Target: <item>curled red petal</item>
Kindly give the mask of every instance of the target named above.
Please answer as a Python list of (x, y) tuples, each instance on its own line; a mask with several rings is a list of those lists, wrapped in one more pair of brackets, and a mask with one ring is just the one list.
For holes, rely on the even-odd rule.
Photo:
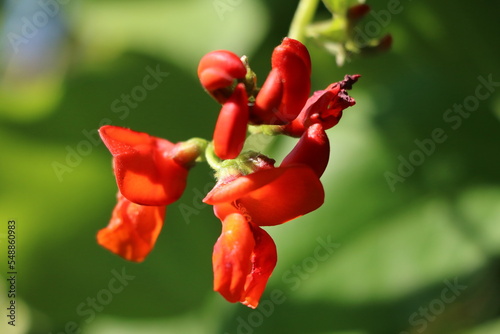
[(113, 211), (109, 225), (98, 232), (97, 237), (98, 244), (129, 261), (142, 262), (149, 253), (153, 247), (162, 228), (166, 211), (166, 206), (144, 206), (137, 204), (131, 202), (122, 195), (118, 193), (118, 202)]
[(300, 137), (309, 126), (315, 123), (322, 123), (324, 131), (336, 125), (342, 117), (343, 110), (355, 104), (355, 100), (349, 96), (347, 90), (352, 89), (352, 85), (359, 79), (360, 75), (346, 75), (343, 80), (329, 85), (326, 89), (317, 91), (309, 98), (296, 119), (282, 127), (284, 133), (291, 136)]
[(263, 229), (252, 225), (252, 230), (255, 242), (255, 246), (251, 257), (252, 269), (246, 280), (244, 296), (242, 303), (252, 308), (256, 308), (269, 279), (277, 263), (277, 255), (276, 246), (270, 235)]
[(198, 68), (198, 74), (200, 81), (204, 88), (210, 91), (230, 86), (234, 79), (240, 79), (245, 77), (246, 73), (246, 68), (245, 66), (237, 55), (229, 51), (223, 50), (219, 50), (208, 53), (201, 58)]
[(310, 126), (304, 133), (294, 148), (284, 159), (281, 164), (282, 167), (298, 163), (307, 165), (312, 168), (318, 177), (321, 177), (328, 164), (330, 151), (329, 140), (321, 124), (317, 123)]
[(173, 160), (170, 153), (176, 145), (169, 141), (146, 134), (115, 126), (103, 126), (99, 131), (102, 139), (114, 157), (113, 161), (114, 173), (120, 192), (128, 199), (137, 204), (158, 206), (167, 205), (179, 199), (185, 189), (188, 169), (180, 165)]
[(236, 212), (225, 217), (222, 223), (222, 232), (215, 245), (213, 253), (214, 291), (218, 291), (225, 299), (231, 302), (239, 302), (244, 294), (246, 280), (252, 269), (252, 265), (251, 258), (255, 243), (252, 231), (249, 224), (243, 215)]
[(247, 96), (244, 84), (240, 83), (236, 87), (233, 93), (227, 102), (225, 102), (221, 110), (215, 127), (213, 140), (215, 154), (222, 159), (234, 159), (240, 154), (245, 142), (249, 117), (247, 101)]
[(307, 101), (300, 113), (298, 117), (288, 124), (283, 127), (285, 134), (296, 137), (301, 137), (304, 132), (306, 131), (307, 127), (311, 125), (311, 116), (316, 112), (327, 109), (330, 102), (334, 97), (335, 93), (330, 90), (326, 89), (324, 90), (316, 91)]
[(229, 86), (233, 83), (234, 78), (224, 71), (218, 68), (206, 68), (203, 72), (199, 73), (199, 78), (202, 85), (206, 90), (211, 91)]

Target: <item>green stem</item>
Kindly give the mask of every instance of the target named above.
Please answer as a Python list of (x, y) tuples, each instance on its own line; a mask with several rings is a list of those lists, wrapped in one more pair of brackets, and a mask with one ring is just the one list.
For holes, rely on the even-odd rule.
[(297, 8), (291, 23), (288, 35), (288, 37), (304, 42), (304, 34), (306, 26), (311, 22), (314, 16), (317, 7), (320, 0), (300, 0), (299, 4)]
[(207, 147), (205, 151), (205, 156), (206, 160), (210, 167), (216, 171), (220, 169), (222, 161), (215, 153), (214, 150), (213, 142), (210, 142)]

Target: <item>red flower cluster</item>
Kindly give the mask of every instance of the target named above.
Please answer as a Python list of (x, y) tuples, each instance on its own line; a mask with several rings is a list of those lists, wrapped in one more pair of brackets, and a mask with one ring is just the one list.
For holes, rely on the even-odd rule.
[[(277, 261), (276, 247), (271, 237), (262, 227), (281, 224), (315, 210), (323, 204), (324, 192), (320, 179), (329, 161), (329, 142), (325, 130), (337, 124), (344, 109), (356, 103), (347, 93), (359, 76), (346, 76), (344, 80), (314, 93), (309, 99), (311, 64), (309, 54), (304, 45), (293, 39), (286, 38), (273, 52), (270, 73), (260, 89), (256, 86), (256, 77), (246, 62), (231, 52), (223, 50), (211, 52), (201, 59), (198, 69), (198, 74), (202, 85), (222, 106), (214, 131), (213, 145), (198, 138), (175, 144), (163, 139), (115, 126), (104, 126), (98, 131), (113, 156), (113, 168), (119, 190), (118, 201), (108, 226), (97, 233), (98, 243), (113, 252), (131, 261), (141, 262), (152, 249), (162, 227), (167, 206), (179, 199), (185, 188), (189, 169), (205, 155), (206, 159), (216, 171), (217, 183), (202, 201), (214, 206), (214, 213), (222, 221), (222, 232), (213, 249), (214, 289), (230, 302), (240, 302), (252, 308), (256, 307)], [(300, 137), (296, 145), (277, 168), (274, 160), (255, 152), (242, 152), (249, 124), (274, 126), (274, 133)]]

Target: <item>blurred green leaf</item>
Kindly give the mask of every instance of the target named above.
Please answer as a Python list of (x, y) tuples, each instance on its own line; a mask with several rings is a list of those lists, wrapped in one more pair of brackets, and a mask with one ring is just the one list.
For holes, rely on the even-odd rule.
[(85, 55), (90, 60), (100, 60), (112, 58), (128, 49), (143, 52), (172, 61), (180, 66), (191, 70), (204, 54), (215, 49), (229, 49), (238, 54), (251, 54), (268, 29), (269, 18), (265, 7), (258, 1), (229, 2), (222, 12), (216, 5), (216, 1), (191, 0), (187, 1), (170, 1), (148, 0), (120, 2), (119, 6), (114, 2), (84, 2), (78, 32), (87, 51)]
[(490, 321), (486, 323), (481, 326), (476, 327), (476, 328), (461, 332), (458, 334), (494, 334), (499, 332), (500, 330), (500, 319), (497, 318), (496, 320)]
[(365, 3), (365, 1), (363, 0), (323, 0), (323, 2), (328, 9), (331, 13), (340, 15), (344, 15), (350, 7), (360, 4)]

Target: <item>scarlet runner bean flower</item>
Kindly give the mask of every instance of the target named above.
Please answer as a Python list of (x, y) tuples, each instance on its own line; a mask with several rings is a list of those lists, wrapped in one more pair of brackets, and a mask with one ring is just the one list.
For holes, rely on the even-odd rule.
[(103, 141), (113, 156), (113, 168), (119, 190), (124, 197), (137, 204), (158, 206), (172, 203), (179, 199), (185, 189), (187, 176), (190, 165), (196, 158), (198, 153), (191, 157), (185, 156), (193, 153), (181, 149), (182, 143), (174, 144), (167, 140), (151, 136), (146, 133), (137, 132), (132, 130), (115, 126), (108, 125), (100, 128), (99, 132)]
[[(295, 162), (293, 157), (276, 169), (263, 155), (249, 159), (256, 171), (246, 175), (237, 175), (231, 174), (221, 177), (215, 187), (207, 195), (203, 201), (214, 206), (214, 213), (222, 222), (222, 233), (215, 246), (213, 255), (214, 289), (230, 302), (240, 302), (252, 308), (256, 308), (277, 260), (275, 245), (271, 238), (260, 226), (271, 226), (284, 223), (314, 210), (321, 206), (324, 200), (324, 192), (318, 175), (310, 166)], [(307, 148), (301, 145), (301, 149)]]
[(187, 173), (193, 162), (199, 156), (201, 148), (192, 142), (174, 144), (166, 140), (124, 128), (108, 125), (100, 128), (99, 132), (103, 141), (113, 155), (113, 169), (119, 190), (117, 198), (118, 202), (113, 212), (109, 225), (98, 232), (97, 239), (100, 245), (128, 260), (138, 262), (143, 261), (154, 245), (163, 225), (167, 205), (177, 200), (185, 189)]

